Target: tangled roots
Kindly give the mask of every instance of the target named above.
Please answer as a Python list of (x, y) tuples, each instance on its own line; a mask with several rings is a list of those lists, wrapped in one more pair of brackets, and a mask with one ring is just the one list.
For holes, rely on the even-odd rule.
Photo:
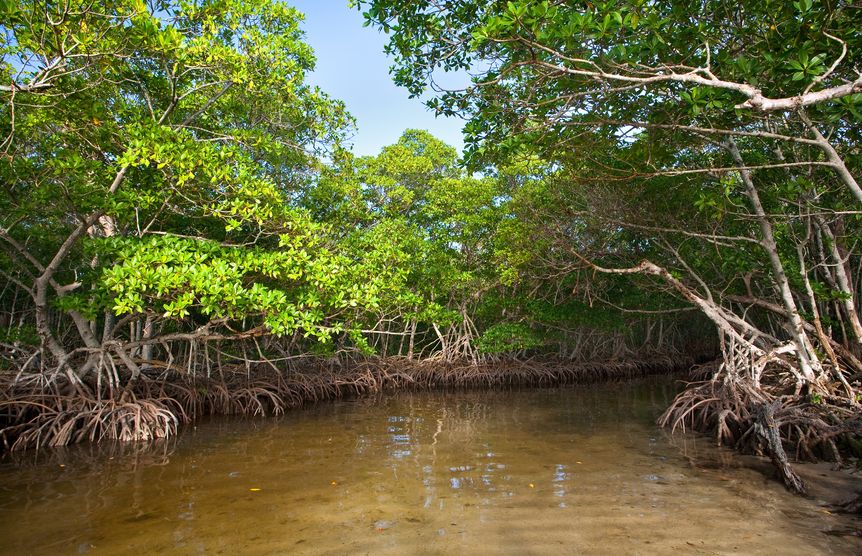
[(804, 486), (790, 466), (788, 452), (793, 459), (810, 461), (829, 460), (841, 463), (841, 453), (858, 451), (862, 423), (858, 408), (853, 401), (839, 396), (799, 394), (792, 385), (779, 379), (768, 385), (756, 385), (746, 378), (722, 373), (709, 380), (692, 383), (676, 397), (670, 406), (658, 420), (659, 425), (670, 428), (674, 431), (690, 429), (715, 436), (717, 444), (734, 448), (744, 453), (770, 456), (784, 484), (792, 491), (804, 493)]
[(690, 367), (695, 362), (689, 358), (657, 357), (646, 361), (573, 364), (565, 362), (509, 362), (479, 365), (398, 359), (371, 359), (355, 362), (345, 367), (326, 365), (319, 361), (302, 371), (277, 372), (271, 367), (222, 369), (216, 379), (170, 372), (154, 377), (143, 374), (133, 381), (129, 378), (124, 389), (108, 389), (91, 384), (86, 392), (76, 389), (61, 374), (46, 382), (35, 377), (0, 377), (0, 440), (5, 448), (12, 450), (107, 440), (144, 441), (173, 437), (181, 425), (206, 414), (265, 415), (279, 414), (290, 408), (323, 400), (360, 396), (396, 389), (538, 386), (631, 379), (653, 374), (663, 374)]
[(47, 446), (59, 446), (86, 441), (114, 440), (123, 441), (143, 441), (169, 437), (177, 433), (179, 422), (177, 415), (179, 408), (173, 400), (149, 399), (128, 401), (108, 399), (100, 400), (78, 395), (43, 395), (36, 392), (0, 403), (6, 417), (12, 424), (0, 430), (4, 447), (12, 449)]

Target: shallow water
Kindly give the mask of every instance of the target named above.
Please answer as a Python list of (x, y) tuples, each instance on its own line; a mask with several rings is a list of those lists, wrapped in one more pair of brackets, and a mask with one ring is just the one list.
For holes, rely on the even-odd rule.
[(326, 403), (292, 412), (280, 419), (214, 419), (187, 431), (175, 443), (148, 448), (132, 445), (89, 446), (19, 455), (0, 462), (0, 554), (150, 554), (155, 553), (206, 554), (559, 554), (862, 554), (861, 539), (828, 534), (858, 525), (808, 500), (793, 496), (759, 472), (740, 467), (738, 459), (696, 436), (667, 436), (653, 423), (676, 389), (670, 380), (654, 379), (631, 383), (512, 391), (401, 393), (380, 398)]

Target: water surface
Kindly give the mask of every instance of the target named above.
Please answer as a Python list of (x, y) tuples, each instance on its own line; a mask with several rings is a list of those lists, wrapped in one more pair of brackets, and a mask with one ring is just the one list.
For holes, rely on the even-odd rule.
[(862, 554), (860, 539), (829, 534), (854, 526), (849, 518), (831, 514), (815, 501), (793, 496), (759, 472), (739, 466), (738, 459), (696, 436), (668, 436), (653, 423), (676, 389), (670, 380), (653, 379), (630, 383), (528, 390), (401, 393), (380, 398), (326, 403), (291, 412), (279, 419), (216, 418), (190, 429), (172, 444), (147, 448), (133, 445), (87, 446), (19, 455), (0, 463), (0, 554), (304, 554), (670, 554)]

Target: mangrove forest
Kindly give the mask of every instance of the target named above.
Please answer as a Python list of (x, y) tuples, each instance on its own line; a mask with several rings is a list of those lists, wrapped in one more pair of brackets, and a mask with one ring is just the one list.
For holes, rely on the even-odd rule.
[[(364, 130), (347, 103), (320, 85), (301, 1), (277, 0), (0, 0), (0, 478), (0, 513), (10, 553), (100, 552), (113, 530), (126, 539), (103, 552), (354, 553), (697, 553), (775, 553), (859, 553), (862, 478), (862, 7), (852, 0), (668, 0), (342, 0), (310, 3), (355, 22), (350, 41), (379, 40), (389, 82), (352, 82), (370, 96), (386, 85), (438, 120), (458, 123), (463, 149), (393, 113), (396, 137), (370, 155), (354, 149)], [(134, 500), (135, 514), (97, 532), (92, 524), (58, 532), (58, 517), (113, 510), (92, 500), (133, 483), (117, 500)], [(239, 487), (231, 514), (206, 515), (207, 498), (179, 499), (172, 482), (183, 493)], [(270, 512), (257, 537), (225, 541), (225, 530), (259, 512)], [(80, 505), (67, 507), (43, 486), (61, 470), (79, 477), (55, 488)], [(599, 538), (554, 536), (577, 524), (607, 529)], [(759, 505), (808, 522), (758, 521)], [(610, 520), (583, 510), (588, 505), (628, 513)], [(821, 493), (826, 475), (843, 481), (831, 498)], [(671, 520), (683, 522), (679, 538), (658, 536)], [(216, 485), (191, 472), (199, 465), (223, 478)], [(195, 530), (194, 521), (209, 515), (216, 530)], [(291, 511), (318, 507), (294, 525)]]

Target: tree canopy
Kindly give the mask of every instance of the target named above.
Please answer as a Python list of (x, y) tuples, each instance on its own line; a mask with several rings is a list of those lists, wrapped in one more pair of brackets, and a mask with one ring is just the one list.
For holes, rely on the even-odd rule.
[[(375, 156), (357, 157), (345, 146), (354, 124), (344, 105), (306, 82), (315, 58), (300, 29), (301, 13), (277, 0), (225, 0), (26, 3), (12, 0), (0, 4), (0, 98), (0, 270), (7, 281), (0, 295), (4, 357), (20, 374), (64, 379), (82, 395), (101, 399), (106, 384), (131, 386), (164, 368), (189, 381), (216, 366), (251, 375), (255, 365), (280, 372), (300, 359), (332, 362), (367, 356), (477, 365), (505, 359), (616, 360), (685, 353), (721, 354), (708, 382), (680, 396), (668, 415), (712, 424), (719, 437), (742, 436), (760, 403), (789, 395), (797, 404), (828, 401), (833, 424), (858, 411), (862, 353), (859, 167), (862, 111), (861, 11), (848, 2), (718, 2), (615, 0), (601, 2), (436, 0), (357, 0), (368, 24), (386, 33), (394, 80), (441, 117), (464, 117), (465, 155), (423, 130), (409, 129)], [(446, 72), (470, 81), (460, 90), (441, 87)]]

